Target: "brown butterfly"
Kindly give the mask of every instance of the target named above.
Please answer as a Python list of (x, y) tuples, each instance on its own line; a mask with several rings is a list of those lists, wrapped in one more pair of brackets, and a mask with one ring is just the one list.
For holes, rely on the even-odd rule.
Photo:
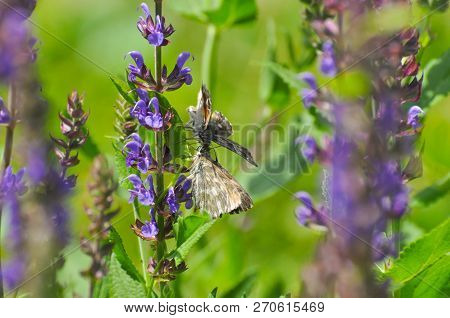
[(192, 180), (192, 195), (196, 208), (208, 212), (214, 219), (226, 213), (237, 213), (250, 209), (253, 205), (251, 197), (229, 172), (220, 165), (217, 161), (212, 159), (210, 155), (211, 146), (212, 142), (224, 147), (239, 155), (255, 166), (257, 165), (251, 154), (247, 149), (228, 139), (231, 135), (233, 131), (230, 123), (227, 118), (217, 111), (212, 112), (212, 104), (209, 91), (204, 85), (199, 93), (197, 108), (192, 106), (188, 108), (190, 119), (186, 127), (192, 130), (194, 136), (200, 143), (199, 152), (195, 155), (188, 179)]

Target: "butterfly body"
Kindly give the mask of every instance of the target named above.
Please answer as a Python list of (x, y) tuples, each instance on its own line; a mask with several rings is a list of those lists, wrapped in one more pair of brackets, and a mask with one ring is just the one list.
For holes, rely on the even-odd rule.
[(200, 91), (197, 108), (190, 106), (188, 110), (190, 117), (187, 127), (193, 131), (194, 137), (200, 142), (200, 147), (198, 152), (194, 158), (189, 177), (192, 182), (192, 194), (196, 208), (207, 212), (214, 218), (218, 217), (225, 213), (233, 214), (250, 209), (253, 204), (250, 196), (231, 174), (216, 161), (212, 159), (210, 155), (211, 145), (214, 142), (234, 152), (256, 166), (251, 154), (247, 149), (228, 139), (231, 135), (233, 131), (231, 124), (225, 116), (221, 113), (216, 111), (212, 112), (212, 105), (209, 93), (204, 85)]

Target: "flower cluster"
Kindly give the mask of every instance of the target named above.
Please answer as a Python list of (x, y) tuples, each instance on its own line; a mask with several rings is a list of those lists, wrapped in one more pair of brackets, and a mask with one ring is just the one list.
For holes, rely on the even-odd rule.
[(68, 98), (67, 109), (67, 116), (61, 113), (59, 114), (60, 122), (60, 128), (61, 132), (65, 137), (65, 139), (51, 137), (56, 146), (55, 153), (62, 167), (61, 176), (68, 188), (72, 188), (75, 186), (77, 177), (73, 175), (66, 177), (66, 172), (68, 168), (76, 166), (79, 163), (78, 154), (72, 155), (72, 151), (75, 150), (84, 145), (88, 137), (87, 131), (85, 131), (84, 126), (88, 118), (89, 114), (83, 110), (83, 98), (79, 96), (75, 90)]
[(137, 23), (137, 27), (140, 32), (145, 39), (147, 39), (150, 44), (154, 46), (165, 46), (170, 42), (166, 39), (175, 32), (173, 25), (165, 26), (165, 18), (160, 16), (156, 16), (154, 21), (151, 15), (149, 7), (146, 3), (142, 3), (141, 7), (146, 17), (140, 17)]
[(144, 62), (144, 59), (141, 53), (137, 51), (133, 51), (129, 53), (136, 65), (130, 64), (128, 67), (129, 74), (128, 75), (128, 80), (144, 90), (156, 91), (161, 93), (165, 91), (173, 91), (179, 89), (183, 84), (190, 85), (192, 81), (191, 69), (183, 66), (190, 57), (190, 53), (184, 52), (179, 55), (176, 64), (169, 75), (166, 64), (162, 67), (161, 82), (159, 86), (151, 71)]

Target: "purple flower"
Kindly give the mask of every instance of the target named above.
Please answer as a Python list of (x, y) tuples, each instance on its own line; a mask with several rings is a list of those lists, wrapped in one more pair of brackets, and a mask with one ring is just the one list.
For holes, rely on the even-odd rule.
[(0, 124), (8, 124), (11, 118), (8, 110), (4, 104), (4, 102), (2, 98), (0, 96)]
[(0, 199), (10, 195), (20, 196), (26, 192), (27, 188), (22, 180), (25, 173), (25, 169), (23, 168), (19, 170), (16, 174), (13, 173), (11, 166), (8, 166), (5, 171), (0, 183)]
[(129, 64), (128, 69), (129, 73), (128, 75), (128, 79), (129, 81), (134, 83), (139, 84), (137, 81), (137, 77), (151, 84), (156, 85), (156, 83), (150, 71), (145, 64), (142, 54), (138, 51), (132, 51), (127, 54), (131, 56), (131, 57), (135, 63), (135, 65), (131, 64)]
[(396, 237), (388, 238), (385, 232), (380, 232), (376, 234), (375, 234), (372, 240), (373, 252), (373, 257), (376, 262), (380, 261), (389, 256), (396, 256), (396, 250), (395, 243)]
[(389, 161), (387, 162), (376, 165), (374, 173), (374, 195), (376, 196), (378, 203), (381, 208), (388, 216), (396, 218), (401, 217), (406, 212), (408, 205), (408, 191), (403, 182), (401, 171), (397, 163), (393, 161)]
[(188, 209), (192, 208), (193, 204), (192, 195), (189, 191), (190, 190), (192, 185), (192, 181), (189, 179), (187, 179), (184, 175), (180, 175), (177, 180), (175, 186), (175, 193), (177, 200), (177, 202), (181, 203), (185, 203), (185, 208)]
[(295, 142), (297, 145), (301, 145), (301, 151), (303, 156), (311, 163), (313, 163), (315, 159), (318, 155), (320, 151), (320, 150), (314, 138), (310, 136), (304, 135), (303, 135), (296, 138)]
[(155, 96), (150, 100), (147, 92), (139, 88), (136, 90), (140, 99), (132, 109), (131, 108), (130, 114), (132, 117), (138, 119), (139, 123), (143, 126), (150, 129), (157, 130), (161, 130), (165, 128), (164, 126), (168, 124), (172, 116), (173, 115), (169, 112), (166, 113), (163, 119), (159, 106), (159, 101)]
[(408, 113), (407, 124), (411, 126), (414, 129), (416, 129), (420, 127), (420, 118), (424, 113), (424, 111), (418, 106), (413, 106), (409, 109)]
[(124, 145), (127, 150), (126, 163), (127, 167), (131, 167), (136, 166), (141, 173), (145, 173), (149, 171), (150, 167), (157, 165), (151, 154), (149, 145), (143, 143), (140, 137), (136, 132), (129, 136), (133, 139)]
[(323, 51), (320, 64), (320, 70), (324, 75), (329, 76), (331, 77), (336, 75), (337, 71), (336, 60), (334, 51), (333, 44), (331, 41), (327, 41), (323, 43), (322, 50)]
[(327, 224), (326, 219), (327, 211), (325, 207), (321, 206), (316, 209), (313, 204), (312, 200), (309, 194), (302, 191), (295, 194), (295, 198), (299, 200), (303, 204), (296, 208), (296, 214), (297, 220), (301, 225), (313, 228), (322, 229), (326, 228)]
[(128, 180), (132, 183), (134, 188), (129, 190), (130, 196), (129, 202), (133, 202), (136, 197), (141, 204), (146, 206), (153, 205), (155, 201), (155, 196), (156, 196), (153, 183), (153, 179), (151, 175), (149, 175), (144, 184), (140, 177), (134, 174), (133, 174), (128, 177)]
[(309, 87), (310, 88), (304, 88), (300, 91), (300, 95), (301, 97), (305, 107), (308, 108), (312, 106), (316, 102), (318, 95), (318, 87), (317, 82), (313, 74), (309, 72), (303, 72), (298, 75), (298, 78), (306, 83)]
[(303, 72), (298, 75), (298, 78), (303, 81), (309, 85), (311, 89), (315, 90), (319, 89), (318, 88), (317, 82), (315, 77), (312, 73), (308, 72)]
[(178, 56), (176, 65), (175, 66), (171, 73), (167, 77), (167, 67), (164, 65), (162, 72), (162, 78), (163, 82), (164, 90), (171, 91), (175, 90), (179, 88), (184, 84), (191, 85), (192, 81), (193, 81), (190, 68), (183, 66), (189, 58), (191, 54), (187, 52), (183, 52)]
[(152, 17), (149, 9), (146, 3), (142, 3), (141, 7), (145, 15), (145, 18), (141, 16), (137, 23), (137, 27), (140, 32), (145, 39), (147, 39), (150, 44), (156, 46), (165, 46), (170, 42), (166, 39), (175, 31), (172, 25), (165, 27), (165, 17), (156, 16), (155, 22)]
[(143, 237), (147, 239), (152, 239), (156, 237), (159, 231), (155, 220), (153, 219), (150, 221), (146, 221), (142, 227), (141, 228), (141, 232)]
[(184, 84), (189, 85), (192, 83), (191, 69), (187, 67), (183, 67), (190, 56), (190, 53), (186, 52), (181, 53), (178, 57), (177, 62), (172, 72), (168, 75), (167, 67), (165, 64), (162, 69), (161, 80), (161, 85), (158, 86), (151, 72), (145, 64), (141, 53), (137, 51), (133, 51), (128, 53), (133, 58), (135, 65), (129, 63), (128, 69), (129, 73), (128, 76), (128, 80), (134, 83), (141, 88), (158, 92), (171, 91), (178, 89)]
[(169, 208), (170, 211), (174, 214), (178, 212), (180, 206), (175, 195), (175, 192), (173, 187), (170, 187), (168, 191), (168, 193), (166, 197), (166, 203), (168, 204)]

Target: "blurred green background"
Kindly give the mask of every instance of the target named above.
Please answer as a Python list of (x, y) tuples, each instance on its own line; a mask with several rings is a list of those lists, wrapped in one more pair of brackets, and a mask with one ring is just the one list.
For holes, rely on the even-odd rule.
[[(42, 82), (43, 93), (51, 105), (50, 131), (58, 131), (57, 112), (65, 107), (67, 96), (73, 88), (85, 93), (85, 104), (91, 113), (88, 125), (93, 140), (104, 153), (111, 155), (113, 151), (109, 136), (113, 135), (114, 103), (118, 95), (109, 78), (109, 74), (122, 77), (130, 60), (125, 58), (127, 51), (140, 50), (151, 65), (153, 51), (136, 29), (139, 1), (123, 0), (48, 0), (39, 2), (31, 19), (34, 25), (34, 33), (39, 40), (39, 54), (37, 62)], [(316, 163), (310, 172), (288, 183), (285, 190), (281, 190), (271, 197), (258, 201), (250, 212), (220, 219), (190, 254), (187, 262), (189, 270), (181, 275), (175, 287), (178, 296), (191, 297), (206, 297), (214, 287), (218, 287), (220, 296), (247, 276), (254, 275), (254, 287), (249, 296), (274, 297), (289, 293), (297, 296), (302, 289), (301, 269), (314, 255), (315, 244), (323, 237), (320, 233), (298, 226), (293, 213), (297, 204), (290, 194), (299, 190), (310, 191), (320, 200), (320, 179), (321, 169)], [(234, 27), (222, 33), (219, 46), (218, 81), (213, 99), (215, 107), (224, 113), (235, 126), (261, 122), (268, 107), (259, 99), (259, 90), (261, 63), (266, 55), (268, 21), (273, 20), (277, 28), (279, 61), (287, 60), (287, 51), (284, 39), (286, 33), (292, 33), (296, 42), (300, 43), (299, 33), (301, 6), (299, 0), (258, 0), (258, 19), (254, 22)], [(164, 11), (167, 21), (173, 24), (176, 30), (170, 45), (163, 49), (163, 58), (170, 70), (181, 51), (190, 51), (196, 59), (188, 62), (194, 77), (194, 83), (166, 96), (184, 119), (187, 119), (186, 107), (195, 103), (197, 92), (201, 85), (200, 68), (206, 30), (205, 26), (182, 17), (165, 5)], [(424, 155), (424, 177), (412, 182), (413, 191), (419, 190), (442, 177), (450, 171), (450, 99), (445, 97), (428, 109), (423, 137), (426, 141)], [(91, 162), (82, 153), (80, 166), (76, 168), (79, 178), (76, 196), (72, 197), (73, 242), (67, 251), (72, 251), (77, 244), (80, 235), (87, 232), (88, 221), (82, 207), (84, 202), (91, 202), (86, 190)], [(430, 206), (416, 206), (407, 217), (406, 226), (412, 232), (427, 231), (450, 215), (450, 195)], [(87, 282), (77, 274), (88, 265), (89, 260), (78, 251), (70, 253), (60, 278), (66, 286), (67, 296), (87, 294)], [(434, 40), (422, 57), (422, 65), (444, 53), (450, 42), (449, 13), (439, 13), (429, 19)], [(121, 234), (129, 254), (138, 262), (137, 241), (129, 226), (133, 221), (131, 208), (126, 202), (124, 194), (120, 202), (122, 209), (115, 225)], [(296, 92), (292, 92), (288, 105), (297, 104), (280, 118), (280, 123), (285, 123), (303, 110)], [(224, 166), (231, 169), (227, 161)]]

